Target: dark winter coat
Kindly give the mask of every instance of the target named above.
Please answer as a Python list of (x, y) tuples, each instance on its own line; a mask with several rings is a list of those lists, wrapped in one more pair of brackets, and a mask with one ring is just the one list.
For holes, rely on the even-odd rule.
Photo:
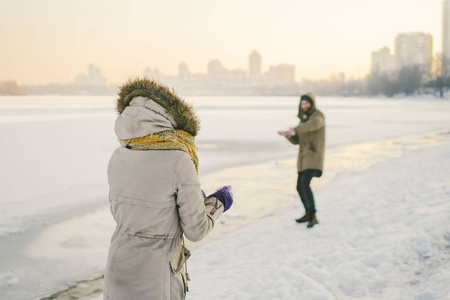
[[(184, 264), (190, 253), (183, 245), (183, 233), (190, 241), (199, 241), (208, 234), (223, 211), (223, 207), (215, 197), (204, 200), (192, 158), (187, 153), (177, 150), (139, 150), (120, 147), (112, 155), (108, 168), (108, 180), (110, 188), (110, 201), (111, 211), (117, 226), (111, 240), (104, 280), (104, 300), (164, 300), (185, 299), (187, 284)], [(146, 80), (139, 80), (125, 84), (120, 93), (117, 108), (120, 114), (116, 121), (115, 130), (119, 140), (140, 137), (164, 130), (182, 129), (196, 136), (200, 124), (191, 107), (167, 89), (153, 82)]]
[(325, 139), (325, 124), (324, 115), (320, 111), (316, 109), (316, 101), (313, 94), (307, 94), (312, 100), (312, 105), (308, 112), (304, 114), (299, 103), (299, 111), (298, 116), (300, 120), (300, 124), (295, 129), (296, 134), (288, 139), (292, 144), (300, 145), (297, 164), (297, 171), (300, 172), (309, 169), (315, 169), (319, 171), (316, 175), (318, 177), (322, 176), (324, 161)]

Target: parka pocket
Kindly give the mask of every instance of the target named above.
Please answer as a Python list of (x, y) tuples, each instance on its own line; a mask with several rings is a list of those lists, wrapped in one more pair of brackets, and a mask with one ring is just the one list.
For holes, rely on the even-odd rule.
[(173, 273), (172, 271), (170, 282), (170, 287), (171, 295), (170, 299), (177, 299), (177, 300), (181, 299), (185, 299), (188, 289), (187, 283), (184, 272)]
[[(170, 261), (169, 263), (171, 269), (173, 273), (172, 275), (174, 280), (179, 281), (179, 283), (182, 289), (183, 293), (183, 297), (185, 297), (188, 290), (188, 285), (186, 276), (185, 271), (183, 267), (187, 260), (190, 256), (191, 255), (189, 250), (182, 245), (180, 245), (176, 252), (174, 256)], [(171, 287), (176, 289), (176, 287)]]
[(174, 256), (170, 261), (170, 266), (172, 270), (175, 274), (178, 274), (183, 268), (183, 266), (187, 260), (191, 255), (190, 251), (182, 245), (180, 245), (176, 252)]

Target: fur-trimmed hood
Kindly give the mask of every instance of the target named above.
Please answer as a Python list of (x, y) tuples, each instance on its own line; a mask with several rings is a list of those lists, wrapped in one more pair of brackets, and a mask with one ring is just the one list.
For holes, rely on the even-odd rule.
[(140, 97), (146, 98), (152, 100), (165, 109), (168, 114), (173, 117), (176, 124), (176, 129), (184, 130), (195, 137), (200, 129), (200, 122), (192, 106), (188, 103), (180, 98), (176, 93), (165, 86), (147, 78), (137, 78), (139, 79), (130, 80), (121, 87), (118, 94), (119, 98), (117, 100), (116, 108), (120, 116), (129, 105), (133, 98)]

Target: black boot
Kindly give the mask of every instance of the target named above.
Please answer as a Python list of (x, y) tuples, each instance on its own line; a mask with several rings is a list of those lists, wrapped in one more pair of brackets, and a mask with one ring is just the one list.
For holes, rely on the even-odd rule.
[(307, 228), (311, 228), (315, 225), (319, 223), (316, 217), (315, 213), (314, 212), (312, 215), (311, 213), (310, 220), (309, 218)]
[(308, 222), (310, 218), (310, 214), (309, 212), (305, 212), (307, 213), (302, 217), (298, 219), (294, 220), (298, 223), (301, 223)]

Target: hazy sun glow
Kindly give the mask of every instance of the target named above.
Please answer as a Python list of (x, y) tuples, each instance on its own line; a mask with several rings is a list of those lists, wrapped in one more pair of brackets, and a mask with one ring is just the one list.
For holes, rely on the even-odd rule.
[(109, 82), (120, 82), (132, 75), (141, 75), (146, 68), (158, 68), (164, 75), (176, 75), (179, 62), (185, 62), (193, 73), (206, 73), (206, 64), (213, 59), (219, 59), (227, 69), (248, 69), (248, 56), (252, 50), (257, 50), (262, 56), (262, 70), (267, 70), (269, 66), (281, 63), (293, 64), (296, 68), (296, 79), (307, 78), (327, 78), (333, 73), (345, 72), (347, 76), (362, 77), (370, 72), (370, 53), (386, 45), (393, 50), (394, 38), (399, 32), (421, 31), (433, 34), (433, 51), (441, 51), (441, 0), (325, 0), (317, 1), (289, 0), (269, 1), (265, 0), (191, 1), (174, 0), (170, 1), (137, 0), (129, 1), (110, 0), (88, 1), (23, 0), (16, 1), (0, 0), (0, 80), (16, 80), (19, 84), (71, 83), (77, 75), (86, 71), (87, 66), (92, 63), (98, 66)]

